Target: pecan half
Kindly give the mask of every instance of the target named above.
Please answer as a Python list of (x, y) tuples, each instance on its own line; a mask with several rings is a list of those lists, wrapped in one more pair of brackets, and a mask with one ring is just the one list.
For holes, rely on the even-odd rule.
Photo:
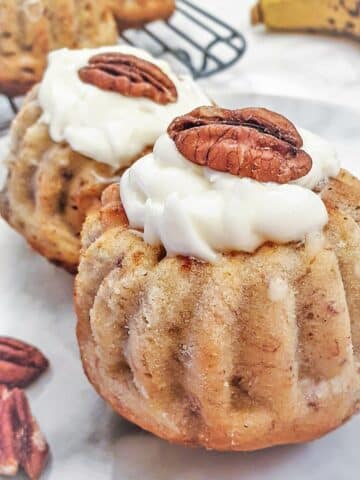
[(15, 475), (20, 466), (24, 469), (27, 475), (30, 479), (35, 480), (39, 478), (44, 468), (49, 456), (49, 447), (35, 419), (32, 415), (25, 393), (19, 389), (8, 390), (5, 386), (0, 386), (0, 474), (9, 475)]
[(113, 52), (96, 55), (90, 58), (89, 64), (79, 70), (79, 76), (83, 82), (94, 85), (101, 89), (105, 90), (114, 91), (126, 96), (137, 97), (145, 97), (150, 99), (159, 104), (168, 104), (176, 101), (178, 96), (176, 87), (170, 78), (159, 68), (153, 64), (135, 56)]
[(38, 349), (24, 342), (8, 337), (0, 337), (0, 384), (4, 384), (10, 387), (24, 387), (30, 384), (36, 379), (47, 369), (49, 362)]
[(301, 150), (303, 140), (294, 125), (284, 117), (278, 114), (262, 108), (247, 108), (235, 110), (222, 109), (215, 107), (200, 107), (181, 117), (176, 118), (170, 125), (168, 129), (168, 134), (174, 141), (178, 150), (185, 158), (194, 163), (241, 177), (245, 177), (264, 182), (286, 183), (302, 177), (310, 171), (312, 166), (312, 159), (305, 151)]
[(11, 399), (10, 393), (5, 386), (0, 386), (0, 475), (7, 475), (11, 476), (16, 475), (19, 467), (13, 432), (12, 417), (12, 412), (13, 402)]

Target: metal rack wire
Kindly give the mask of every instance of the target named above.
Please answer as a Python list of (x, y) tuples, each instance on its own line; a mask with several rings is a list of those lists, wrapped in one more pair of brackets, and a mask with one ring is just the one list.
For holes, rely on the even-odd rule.
[[(168, 20), (154, 22), (139, 29), (132, 29), (124, 31), (120, 36), (122, 40), (131, 45), (147, 49), (156, 57), (164, 57), (173, 63), (178, 63), (178, 69), (190, 72), (194, 79), (207, 78), (228, 68), (241, 58), (246, 49), (246, 42), (243, 35), (226, 23), (199, 7), (189, 0), (177, 0), (177, 6), (174, 15)], [(4, 119), (0, 119), (0, 135), (4, 134), (9, 127), (11, 121), (18, 109), (18, 101), (12, 98), (0, 97), (1, 101), (8, 104), (3, 108), (7, 111)], [(186, 32), (192, 31), (191, 36)]]
[[(188, 0), (177, 0), (177, 6), (175, 14), (168, 20), (163, 22), (156, 22), (137, 31), (126, 31), (121, 36), (125, 41), (133, 45), (148, 47), (155, 56), (167, 55), (187, 68), (195, 79), (205, 78), (215, 74), (231, 66), (244, 54), (246, 47), (246, 41), (242, 34), (227, 24)], [(190, 25), (193, 32), (191, 36), (187, 33)]]

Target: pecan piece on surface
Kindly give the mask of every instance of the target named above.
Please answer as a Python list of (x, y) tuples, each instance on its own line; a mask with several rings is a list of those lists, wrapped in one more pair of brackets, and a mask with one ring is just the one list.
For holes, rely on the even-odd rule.
[(288, 183), (304, 176), (312, 169), (312, 159), (305, 151), (301, 150), (303, 140), (294, 125), (284, 117), (278, 114), (262, 108), (247, 108), (235, 110), (230, 110), (213, 107), (200, 107), (186, 115), (176, 118), (169, 126), (168, 133), (175, 143), (178, 150), (185, 158), (194, 163), (237, 176), (250, 178), (262, 182)]
[(28, 385), (38, 378), (48, 367), (49, 363), (45, 356), (36, 348), (24, 342), (8, 337), (0, 337), (0, 384), (4, 384), (10, 387), (24, 387)]
[(155, 65), (143, 59), (130, 55), (114, 52), (110, 53), (105, 53), (96, 55), (90, 58), (88, 65), (80, 69), (78, 73), (80, 78), (83, 82), (91, 84), (101, 89), (117, 92), (125, 96), (136, 97), (145, 97), (150, 99), (159, 104), (168, 104), (176, 101), (178, 96), (176, 87), (170, 78), (159, 68)]
[(0, 475), (4, 475), (11, 476), (16, 475), (19, 467), (13, 434), (12, 415), (12, 409), (13, 403), (10, 397), (10, 393), (5, 386), (0, 386)]
[(20, 466), (24, 469), (28, 477), (32, 480), (37, 480), (40, 476), (46, 464), (49, 454), (49, 447), (36, 421), (32, 415), (27, 398), (24, 392), (17, 388), (9, 390), (4, 386), (0, 386), (0, 410), (1, 414), (0, 433), (0, 445), (1, 449), (0, 458), (0, 474), (9, 475), (15, 475)]

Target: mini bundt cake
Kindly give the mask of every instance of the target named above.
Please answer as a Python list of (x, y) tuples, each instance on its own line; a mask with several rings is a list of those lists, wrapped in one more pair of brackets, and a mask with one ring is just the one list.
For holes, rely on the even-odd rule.
[(8, 179), (4, 189), (0, 194), (0, 212), (4, 219), (17, 230), (24, 235), (33, 248), (53, 262), (61, 265), (72, 272), (76, 271), (79, 257), (80, 242), (79, 235), (86, 210), (95, 202), (99, 200), (102, 190), (129, 165), (150, 149), (159, 135), (165, 131), (170, 121), (176, 116), (204, 103), (209, 103), (207, 98), (188, 76), (177, 77), (167, 63), (155, 59), (144, 51), (126, 46), (114, 46), (95, 49), (73, 50), (63, 49), (50, 54), (48, 67), (41, 84), (31, 92), (12, 126), (10, 153), (8, 159), (9, 170)]
[(85, 372), (101, 396), (122, 416), (161, 437), (175, 443), (221, 450), (252, 450), (279, 444), (303, 442), (314, 439), (339, 426), (359, 409), (360, 395), (360, 182), (344, 170), (340, 170), (336, 156), (327, 142), (307, 131), (298, 129), (283, 117), (263, 109), (245, 109), (232, 111), (209, 107), (199, 109), (175, 120), (157, 142), (154, 151), (129, 168), (120, 181), (108, 187), (103, 194), (101, 207), (90, 212), (85, 223), (82, 237), (83, 247), (75, 289), (75, 299), (78, 318), (77, 334)]
[(108, 0), (59, 0), (55, 2), (50, 0), (1, 0), (0, 5), (0, 92), (13, 96), (26, 93), (35, 83), (39, 82), (46, 66), (47, 52), (63, 47), (74, 48), (94, 47), (117, 43), (117, 33), (116, 24)]
[(130, 27), (138, 27), (155, 20), (165, 19), (169, 18), (175, 9), (175, 0), (111, 0), (114, 14), (120, 31)]

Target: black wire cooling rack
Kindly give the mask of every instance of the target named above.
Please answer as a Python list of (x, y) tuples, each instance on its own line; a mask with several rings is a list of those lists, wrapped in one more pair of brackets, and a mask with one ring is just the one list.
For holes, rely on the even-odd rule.
[[(246, 43), (243, 35), (227, 24), (188, 0), (177, 0), (177, 8), (173, 16), (167, 21), (156, 22), (139, 30), (127, 30), (121, 36), (127, 43), (149, 49), (156, 56), (162, 56), (167, 55), (184, 66), (189, 70), (195, 79), (205, 78), (215, 74), (231, 66), (245, 53)], [(191, 29), (191, 36), (187, 33)]]
[[(234, 64), (244, 53), (246, 49), (246, 41), (242, 34), (223, 21), (188, 0), (177, 0), (175, 14), (168, 20), (154, 22), (139, 29), (130, 29), (123, 32), (120, 36), (122, 40), (131, 45), (146, 49), (157, 57), (163, 57), (174, 63), (178, 63), (178, 69), (190, 72), (194, 79), (206, 78), (222, 71)], [(0, 96), (0, 107), (5, 113), (0, 120), (0, 135), (5, 133), (18, 109), (21, 100)], [(187, 34), (191, 30), (191, 35)]]

